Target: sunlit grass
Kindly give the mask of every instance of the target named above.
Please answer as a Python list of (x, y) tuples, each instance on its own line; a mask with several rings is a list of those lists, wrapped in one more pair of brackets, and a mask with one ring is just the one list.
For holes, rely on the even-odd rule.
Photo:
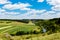
[[(28, 39), (25, 38), (26, 36), (24, 36), (25, 39), (24, 40), (60, 40), (60, 33), (55, 33), (50, 35), (45, 35), (45, 36), (39, 35), (37, 36), (36, 34), (34, 38), (34, 35), (32, 35), (33, 36)], [(21, 36), (14, 36), (14, 39), (19, 40), (21, 38)], [(30, 37), (28, 36), (28, 37)], [(23, 36), (22, 36), (23, 37)], [(22, 39), (23, 39), (23, 38)]]
[(19, 31), (23, 31), (26, 32), (31, 31), (36, 28), (37, 28), (39, 27), (35, 25), (31, 25), (27, 23), (17, 22), (16, 21), (10, 22), (9, 20), (9, 24), (8, 22), (7, 24), (5, 20), (2, 24), (0, 22), (0, 28), (8, 27), (9, 26), (13, 26), (11, 27), (0, 30), (0, 33), (6, 33), (6, 32), (10, 34), (13, 34)]

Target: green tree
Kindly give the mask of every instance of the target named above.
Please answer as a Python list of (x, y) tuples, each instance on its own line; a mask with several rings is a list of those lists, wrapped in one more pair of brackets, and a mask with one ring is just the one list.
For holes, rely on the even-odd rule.
[(55, 21), (57, 20), (51, 20), (53, 21), (49, 20), (41, 20), (37, 21), (34, 23), (42, 29), (42, 32), (46, 32), (51, 31), (49, 32), (54, 33), (56, 30), (56, 26)]

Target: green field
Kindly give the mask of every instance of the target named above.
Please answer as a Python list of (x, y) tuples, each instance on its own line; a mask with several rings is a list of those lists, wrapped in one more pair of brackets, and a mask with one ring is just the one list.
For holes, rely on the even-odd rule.
[[(31, 23), (26, 23), (14, 21), (8, 21), (4, 20), (6, 21), (0, 21), (0, 40), (60, 40), (60, 32), (54, 33), (53, 33), (49, 35), (46, 33), (42, 33), (44, 34), (39, 33), (41, 30), (41, 28), (33, 23), (29, 22)], [(22, 34), (25, 33), (24, 35), (16, 35), (18, 31), (19, 32), (22, 31)], [(33, 31), (38, 32), (37, 34), (29, 33), (31, 32), (35, 32)], [(14, 36), (10, 35), (13, 34), (14, 34)], [(29, 34), (26, 34), (27, 33)]]
[[(54, 34), (42, 36), (38, 34), (38, 37), (36, 34), (34, 37), (34, 34), (31, 38), (27, 39), (26, 38), (23, 40), (60, 40), (60, 33), (54, 33)], [(20, 40), (21, 37), (19, 36), (20, 37), (16, 36), (15, 35), (14, 40)]]
[[(12, 39), (15, 40), (60, 40), (60, 33), (53, 33), (55, 34), (47, 35), (43, 36), (39, 34), (35, 35), (34, 34), (32, 35), (28, 35), (16, 36), (12, 36)], [(9, 36), (7, 39), (4, 35), (0, 37), (0, 40), (10, 40)]]
[(4, 23), (0, 23), (0, 33), (7, 33), (8, 31), (9, 34), (13, 34), (19, 31), (25, 31), (26, 32), (31, 31), (38, 28), (38, 26), (28, 24), (20, 22), (12, 21), (14, 22), (7, 23), (5, 20)]

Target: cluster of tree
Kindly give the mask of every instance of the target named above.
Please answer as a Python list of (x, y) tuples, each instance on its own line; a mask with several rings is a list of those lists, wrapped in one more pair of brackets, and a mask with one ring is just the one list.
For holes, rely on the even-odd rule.
[[(55, 33), (55, 32), (60, 31), (59, 29), (60, 29), (60, 18), (50, 19), (50, 20), (37, 20), (37, 21), (35, 21), (35, 25), (39, 26), (42, 30), (43, 33), (45, 31), (45, 32), (49, 32), (49, 33)], [(44, 30), (44, 29), (46, 29)], [(46, 31), (45, 30), (46, 30)]]
[(35, 30), (33, 31), (34, 30), (30, 31), (26, 31), (28, 32), (23, 31), (19, 31), (15, 33), (17, 34), (9, 34), (13, 36), (18, 35), (16, 36), (23, 35), (33, 34), (37, 34), (41, 33)]
[(10, 23), (15, 21), (18, 22), (28, 23), (29, 21), (29, 19), (23, 19), (19, 20), (15, 19), (0, 19), (0, 23), (4, 23), (4, 21), (8, 21), (5, 23)]
[[(6, 20), (8, 21), (11, 20), (10, 21), (14, 21), (26, 23), (29, 23), (29, 21), (33, 21), (31, 22), (33, 23), (41, 28), (42, 33), (49, 32), (50, 33), (54, 33), (58, 31), (60, 32), (60, 18), (56, 18), (54, 19), (45, 20), (39, 19), (29, 19), (17, 20), (12, 20), (8, 19), (10, 20)], [(28, 32), (20, 31), (16, 33), (16, 35), (20, 35), (29, 34), (33, 34), (31, 33), (35, 34), (38, 33), (36, 30), (35, 31), (31, 32), (33, 31)], [(40, 31), (40, 33), (41, 33), (41, 32)]]

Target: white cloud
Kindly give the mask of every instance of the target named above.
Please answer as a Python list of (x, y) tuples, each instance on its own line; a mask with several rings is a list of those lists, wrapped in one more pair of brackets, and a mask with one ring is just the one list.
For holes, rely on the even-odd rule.
[[(41, 10), (33, 10), (29, 11), (25, 14), (21, 14), (23, 15), (22, 18), (25, 19), (48, 19), (59, 18), (60, 17), (60, 13), (58, 12), (57, 14), (55, 11), (51, 11)], [(39, 15), (36, 14), (40, 13), (39, 14)]]
[(4, 14), (9, 15), (16, 15), (21, 13), (18, 12), (4, 12)]
[(49, 18), (59, 18), (60, 16), (60, 0), (46, 0), (48, 4), (53, 5), (51, 9), (53, 9), (50, 11), (56, 12), (54, 14), (50, 15), (51, 13), (48, 12), (51, 17)]
[(10, 1), (6, 0), (0, 0), (0, 4), (4, 4), (11, 3)]
[(45, 0), (51, 5), (60, 5), (60, 0)]
[(0, 15), (13, 15), (20, 14), (20, 12), (7, 12), (5, 9), (1, 9), (0, 7)]
[[(23, 14), (22, 14), (18, 12), (7, 12), (6, 10), (2, 9), (0, 9), (0, 18), (7, 19), (49, 19), (56, 18), (60, 17), (60, 13), (57, 13), (57, 14), (53, 11), (40, 10), (31, 9), (25, 13)], [(18, 14), (20, 15), (15, 15)]]
[(38, 2), (43, 2), (45, 0), (38, 0)]
[(3, 15), (5, 11), (5, 10), (0, 8), (0, 14)]
[[(26, 3), (19, 3), (11, 4), (13, 3), (6, 4), (2, 7), (3, 9), (0, 9), (0, 18), (13, 19), (46, 19), (59, 18), (60, 16), (60, 1), (58, 0), (47, 0), (47, 2), (51, 5), (53, 5), (52, 9), (51, 7), (52, 10), (51, 11), (43, 10), (38, 10), (29, 8), (27, 7), (32, 6), (30, 4)], [(9, 12), (4, 9), (12, 10), (18, 9), (23, 10), (27, 10), (27, 12), (22, 14), (18, 12)], [(43, 2), (45, 0), (38, 0), (38, 2)], [(15, 15), (18, 14), (20, 15)], [(59, 12), (58, 13), (58, 11), (59, 11)]]
[(5, 10), (0, 8), (0, 12), (4, 12)]
[[(4, 10), (0, 10), (1, 11), (0, 14), (0, 18), (6, 19), (4, 18), (9, 19), (37, 19), (41, 17), (38, 17), (37, 13), (41, 14), (45, 12), (47, 10), (39, 10), (31, 9), (26, 12), (27, 13), (21, 14), (18, 12), (7, 12), (7, 11), (3, 9)], [(20, 14), (18, 15), (15, 14)]]
[(33, 15), (35, 17), (39, 12), (39, 14), (43, 14), (46, 10), (40, 10), (30, 9), (30, 10), (23, 14), (21, 15), (23, 16), (27, 16), (28, 17)]
[(54, 11), (46, 11), (45, 13), (41, 15), (41, 18), (44, 19), (51, 19), (56, 17), (56, 15)]
[(24, 10), (29, 10), (31, 9), (26, 7), (31, 6), (30, 4), (26, 3), (17, 3), (15, 4), (7, 4), (3, 6), (4, 9), (13, 10), (17, 9)]
[(57, 18), (60, 18), (60, 13), (55, 14), (57, 15)]
[(60, 5), (56, 5), (52, 7), (52, 10), (56, 11), (60, 11)]
[(60, 0), (47, 0), (47, 3), (51, 5), (53, 5), (52, 10), (56, 11), (60, 11)]
[[(8, 12), (3, 9), (2, 11), (0, 8), (0, 14), (1, 12), (0, 17), (0, 18), (5, 19), (46, 19), (59, 18), (60, 17), (60, 13), (58, 13), (60, 12), (56, 13), (53, 11), (40, 10), (38, 10), (32, 9), (23, 14), (21, 14), (18, 12)], [(39, 15), (36, 14), (40, 13), (39, 14)], [(18, 14), (20, 15), (15, 15)], [(3, 16), (2, 14), (3, 12)]]
[(35, 15), (35, 18), (38, 19), (51, 19), (55, 17), (55, 13), (51, 11), (47, 12), (48, 11), (44, 12), (43, 13), (39, 15)]

